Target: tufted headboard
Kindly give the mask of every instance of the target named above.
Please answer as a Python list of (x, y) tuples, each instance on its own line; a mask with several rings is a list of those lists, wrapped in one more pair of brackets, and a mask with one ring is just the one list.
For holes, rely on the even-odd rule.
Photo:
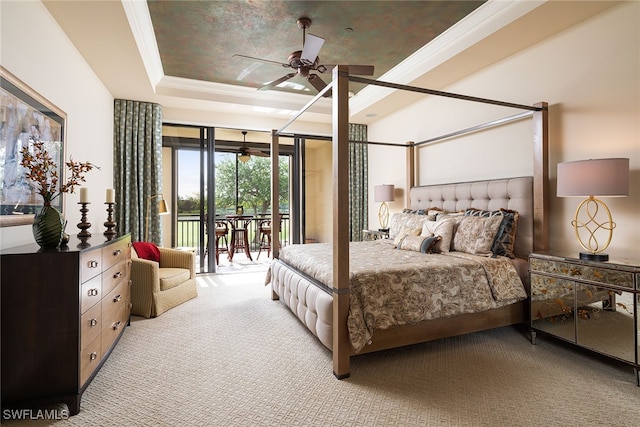
[(471, 207), (484, 210), (497, 210), (501, 208), (517, 211), (519, 216), (514, 248), (514, 252), (517, 257), (526, 259), (533, 250), (533, 177), (519, 177), (493, 180), (466, 182), (450, 184), (442, 184), (414, 187), (410, 189), (410, 209), (426, 209), (434, 207), (453, 212), (460, 211)]

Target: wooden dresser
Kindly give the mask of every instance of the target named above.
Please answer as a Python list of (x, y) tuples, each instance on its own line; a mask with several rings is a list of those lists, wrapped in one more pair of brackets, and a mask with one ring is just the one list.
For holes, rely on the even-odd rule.
[(79, 413), (82, 394), (116, 345), (129, 321), (130, 311), (130, 234), (107, 241), (101, 235), (91, 237), (84, 246), (74, 235), (66, 247), (55, 250), (42, 250), (35, 244), (3, 249), (1, 253), (1, 393), (3, 407), (22, 408), (62, 402), (68, 406), (70, 416)]

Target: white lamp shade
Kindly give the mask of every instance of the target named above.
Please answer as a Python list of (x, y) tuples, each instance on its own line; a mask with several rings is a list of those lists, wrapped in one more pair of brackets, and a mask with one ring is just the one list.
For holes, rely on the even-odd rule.
[(394, 185), (379, 185), (374, 187), (374, 202), (385, 202), (394, 201)]
[(629, 158), (607, 158), (605, 159), (594, 159), (559, 163), (557, 169), (557, 197), (564, 197), (578, 196), (582, 197), (595, 196), (629, 196)]

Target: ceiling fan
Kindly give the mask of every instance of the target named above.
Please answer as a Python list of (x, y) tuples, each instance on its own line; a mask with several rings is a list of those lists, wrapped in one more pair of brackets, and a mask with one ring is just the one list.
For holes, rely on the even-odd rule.
[(243, 137), (243, 145), (237, 158), (244, 163), (249, 162), (251, 155), (262, 157), (269, 157), (269, 154), (257, 149), (248, 148), (246, 145), (246, 136), (248, 132), (246, 130), (242, 131)]
[[(260, 87), (259, 90), (269, 90), (290, 79), (298, 75), (308, 80), (316, 90), (321, 91), (326, 87), (326, 83), (318, 75), (310, 72), (315, 71), (319, 73), (323, 73), (335, 67), (337, 65), (324, 65), (320, 63), (318, 54), (325, 41), (323, 38), (310, 34), (306, 34), (306, 29), (310, 27), (312, 22), (308, 17), (302, 17), (297, 20), (298, 27), (303, 30), (303, 50), (294, 51), (290, 54), (286, 63), (259, 58), (238, 54), (232, 55), (275, 64), (296, 70), (295, 72), (289, 73)], [(349, 73), (361, 75), (373, 75), (374, 70), (374, 66), (370, 65), (348, 65), (349, 69)], [(331, 96), (331, 91), (327, 91), (323, 96), (327, 97)]]

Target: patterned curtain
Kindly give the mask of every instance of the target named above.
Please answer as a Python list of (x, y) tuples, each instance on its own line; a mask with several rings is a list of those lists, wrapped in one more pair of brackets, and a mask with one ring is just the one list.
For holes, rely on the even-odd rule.
[(349, 200), (350, 216), (350, 241), (362, 241), (362, 231), (368, 228), (368, 158), (367, 133), (367, 126), (362, 124), (353, 124), (349, 123), (349, 168), (350, 178), (349, 182), (350, 188)]
[[(116, 196), (115, 215), (119, 233), (131, 233), (132, 241), (151, 241), (161, 246), (162, 228), (158, 211), (158, 202), (162, 193), (162, 164), (161, 160), (162, 138), (162, 108), (159, 104), (118, 99), (114, 100), (114, 185)], [(148, 226), (148, 240), (146, 237), (147, 231)]]

